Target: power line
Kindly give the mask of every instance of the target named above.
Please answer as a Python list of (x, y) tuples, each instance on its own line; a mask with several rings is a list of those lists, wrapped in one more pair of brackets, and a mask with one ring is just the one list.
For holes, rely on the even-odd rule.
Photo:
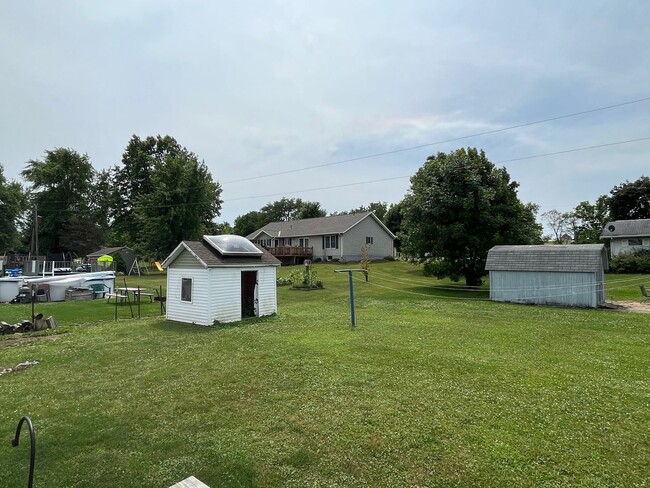
[(649, 101), (650, 97), (639, 99), (587, 110), (524, 123), (487, 131), (447, 139), (378, 153), (325, 163), (289, 170), (233, 180), (222, 183), (227, 184), (241, 182), (304, 171), (362, 160), (414, 150), (446, 143), (503, 132), (519, 128), (555, 121), (578, 116), (611, 109), (623, 106)]
[[(228, 202), (251, 199), (272, 197), (300, 193), (323, 190), (327, 190), (387, 181), (401, 179), (409, 178), (413, 175), (405, 175), (380, 179), (357, 182), (326, 187), (322, 187), (269, 194), (240, 197), (229, 199), (225, 199), (224, 202)], [(570, 153), (619, 145), (643, 141), (650, 140), (650, 136), (640, 138), (588, 146), (541, 154), (509, 159), (505, 160), (495, 161), (494, 164), (539, 158), (562, 154)]]

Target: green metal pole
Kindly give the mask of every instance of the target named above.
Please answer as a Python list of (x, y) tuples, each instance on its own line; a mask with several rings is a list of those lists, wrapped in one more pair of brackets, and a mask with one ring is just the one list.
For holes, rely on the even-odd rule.
[(348, 271), (349, 277), (349, 284), (350, 300), (351, 318), (352, 328), (354, 328), (356, 324), (355, 317), (354, 293), (354, 291), (352, 271)]

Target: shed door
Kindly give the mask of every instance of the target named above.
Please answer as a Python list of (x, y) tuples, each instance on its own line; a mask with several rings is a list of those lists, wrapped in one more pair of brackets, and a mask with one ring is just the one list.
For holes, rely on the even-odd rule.
[(256, 316), (256, 297), (257, 271), (241, 271), (241, 310), (242, 318), (252, 317)]

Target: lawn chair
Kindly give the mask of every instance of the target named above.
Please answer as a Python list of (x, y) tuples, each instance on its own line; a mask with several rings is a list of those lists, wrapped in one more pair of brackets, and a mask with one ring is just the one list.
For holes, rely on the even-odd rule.
[(643, 297), (641, 301), (641, 303), (643, 303), (649, 301), (650, 301), (650, 296), (647, 291), (644, 285), (642, 283), (640, 286), (641, 293)]
[(105, 298), (106, 294), (111, 292), (111, 288), (102, 283), (96, 283), (94, 284), (90, 284), (89, 287), (93, 290), (94, 294), (93, 299), (99, 298)]

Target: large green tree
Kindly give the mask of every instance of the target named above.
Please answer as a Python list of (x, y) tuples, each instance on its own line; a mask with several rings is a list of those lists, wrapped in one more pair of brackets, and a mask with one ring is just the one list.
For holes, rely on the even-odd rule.
[(195, 240), (214, 229), (213, 219), (219, 216), (222, 203), (220, 185), (214, 181), (205, 163), (198, 160), (197, 156), (186, 149), (182, 148), (173, 154), (168, 154), (162, 160), (155, 163), (150, 175), (151, 191), (138, 195), (133, 203), (133, 211), (137, 228), (136, 249), (142, 254), (159, 258), (165, 257), (183, 240)]
[[(92, 194), (96, 174), (88, 156), (67, 148), (58, 148), (45, 152), (44, 160), (30, 160), (22, 172), (23, 178), (31, 184), (32, 203), (38, 210), (38, 215), (42, 217), (39, 228), (40, 252), (71, 252), (83, 255), (96, 246), (101, 239), (95, 238), (97, 228), (96, 215)], [(74, 234), (77, 238), (69, 238)]]
[(602, 242), (599, 238), (604, 227), (609, 220), (608, 197), (602, 194), (593, 205), (588, 201), (580, 202), (576, 207), (573, 212), (575, 220), (574, 241), (579, 244), (596, 243)]
[(20, 231), (23, 225), (24, 214), (26, 210), (27, 202), (27, 196), (21, 184), (17, 182), (7, 180), (4, 174), (4, 168), (0, 163), (0, 252), (20, 249), (21, 245)]
[(424, 264), (425, 272), (440, 278), (449, 277), (455, 281), (464, 276), (467, 286), (481, 285), (488, 249), (497, 244), (528, 244), (541, 242), (541, 227), (535, 220), (537, 205), (523, 204), (519, 199), (517, 193), (518, 184), (511, 180), (506, 168), (498, 168), (488, 160), (483, 152), (471, 147), (429, 157), (426, 162), (411, 179), (411, 187), (403, 202), (403, 236), (402, 249), (411, 261)]
[(643, 176), (633, 182), (626, 181), (626, 182), (616, 186), (610, 191), (609, 204), (610, 215), (613, 220), (640, 219), (645, 219), (650, 218), (650, 177)]
[(242, 236), (246, 236), (270, 222), (264, 213), (255, 210), (237, 217), (234, 221), (234, 234)]
[(166, 158), (175, 156), (187, 151), (172, 136), (150, 136), (142, 139), (134, 134), (129, 141), (122, 156), (122, 164), (111, 169), (110, 174), (113, 191), (109, 203), (112, 221), (111, 227), (112, 243), (116, 245), (127, 245), (134, 246), (140, 239), (140, 229), (135, 210), (136, 203), (139, 199), (151, 194), (154, 190), (153, 174), (157, 166), (163, 164)]

